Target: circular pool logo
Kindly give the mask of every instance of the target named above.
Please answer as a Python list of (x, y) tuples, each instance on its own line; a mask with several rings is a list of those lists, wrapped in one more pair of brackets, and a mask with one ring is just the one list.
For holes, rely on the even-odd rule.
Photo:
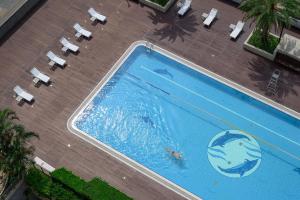
[(209, 161), (214, 168), (220, 173), (226, 176), (236, 178), (247, 176), (251, 174), (259, 167), (261, 160), (261, 150), (259, 145), (255, 139), (251, 136), (241, 131), (235, 130), (229, 130), (222, 132), (213, 137), (208, 146), (208, 157)]

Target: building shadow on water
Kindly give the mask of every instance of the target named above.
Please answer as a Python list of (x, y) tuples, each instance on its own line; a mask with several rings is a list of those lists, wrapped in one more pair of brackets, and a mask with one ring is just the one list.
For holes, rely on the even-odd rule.
[(152, 21), (153, 24), (158, 25), (162, 24), (162, 28), (156, 28), (153, 33), (154, 36), (159, 36), (159, 40), (169, 39), (167, 40), (174, 43), (179, 37), (183, 42), (184, 40), (184, 36), (189, 35), (197, 30), (196, 27), (200, 24), (197, 22), (197, 18), (192, 9), (187, 12), (185, 16), (181, 17), (178, 16), (177, 13), (174, 8), (169, 11), (170, 12), (164, 13), (160, 13), (162, 12), (154, 10), (148, 12), (148, 16)]
[(250, 71), (249, 76), (251, 80), (255, 82), (255, 86), (262, 90), (266, 95), (270, 95), (267, 90), (267, 86), (272, 74), (275, 69), (280, 69), (281, 73), (278, 83), (278, 90), (274, 97), (278, 100), (282, 99), (290, 94), (298, 96), (298, 92), (300, 92), (295, 89), (295, 86), (300, 86), (300, 75), (296, 72), (285, 67), (279, 66), (280, 65), (275, 65), (274, 62), (269, 61), (263, 58), (257, 57), (257, 58), (249, 62), (250, 66), (249, 69)]

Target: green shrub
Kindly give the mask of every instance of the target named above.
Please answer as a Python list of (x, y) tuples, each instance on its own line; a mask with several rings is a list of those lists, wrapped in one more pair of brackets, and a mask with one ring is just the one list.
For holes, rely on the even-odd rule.
[(62, 184), (56, 183), (52, 181), (51, 177), (45, 174), (41, 171), (35, 168), (30, 168), (25, 178), (25, 180), (28, 186), (39, 195), (46, 198), (56, 200), (81, 200), (74, 192), (69, 189), (65, 188)]
[(164, 7), (167, 3), (169, 0), (149, 0)]
[(90, 200), (129, 200), (133, 199), (127, 196), (123, 193), (112, 187), (107, 183), (98, 178), (95, 178), (89, 182), (87, 182), (79, 177), (75, 175), (70, 171), (67, 170), (63, 168), (59, 169), (58, 169), (51, 173), (51, 175), (53, 179), (64, 185), (68, 187), (75, 192), (81, 195), (82, 198)]
[(30, 168), (25, 178), (26, 183), (35, 191), (40, 195), (44, 197), (50, 197), (50, 191), (52, 184), (51, 178), (39, 170), (35, 168)]
[(75, 175), (70, 171), (69, 171), (64, 168), (60, 168), (51, 173), (52, 178), (57, 181), (61, 183), (70, 188), (84, 197), (86, 197), (85, 189), (86, 185), (86, 181)]
[(102, 180), (98, 178), (94, 178), (94, 179), (87, 183), (87, 185), (86, 192), (88, 193), (91, 200), (116, 200), (114, 199), (123, 200), (128, 200), (132, 199), (123, 193), (114, 188), (107, 183)]
[(80, 198), (72, 191), (64, 188), (62, 184), (57, 183), (53, 182), (52, 185), (50, 192), (50, 195), (51, 199), (60, 200), (81, 200), (81, 198)]
[(272, 54), (273, 54), (274, 51), (279, 43), (279, 38), (276, 37), (272, 35), (269, 35), (269, 39), (268, 39), (267, 43), (263, 43), (262, 40), (262, 36), (261, 32), (257, 30), (258, 31), (253, 32), (253, 34), (249, 40), (248, 43), (258, 48), (266, 51)]

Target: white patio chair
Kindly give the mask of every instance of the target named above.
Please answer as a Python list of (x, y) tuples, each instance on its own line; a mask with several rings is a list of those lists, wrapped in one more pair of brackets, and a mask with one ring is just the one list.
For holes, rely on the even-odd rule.
[(15, 89), (13, 89), (17, 96), (16, 95), (16, 100), (19, 102), (24, 99), (29, 102), (31, 102), (34, 98), (35, 97), (23, 89), (18, 85), (13, 88)]
[(50, 77), (49, 77), (43, 73), (38, 70), (38, 69), (34, 67), (35, 68), (32, 68), (30, 72), (31, 72), (32, 76), (34, 77), (33, 81), (36, 85), (39, 81), (45, 82), (43, 83), (48, 83), (50, 79)]
[(55, 64), (59, 65), (63, 67), (66, 63), (67, 62), (63, 59), (59, 57), (51, 51), (50, 50), (47, 54), (47, 58), (48, 57), (50, 61), (49, 64), (50, 66), (54, 66)]
[(218, 12), (218, 10), (214, 8), (212, 8), (209, 14), (204, 13), (203, 12), (202, 17), (206, 19), (204, 21), (203, 23), (204, 25), (209, 26), (210, 26), (213, 21), (214, 21), (217, 16)]
[(75, 23), (73, 27), (76, 31), (75, 37), (76, 36), (78, 38), (82, 36), (89, 38), (91, 37), (92, 33), (81, 26), (77, 23)]
[(63, 46), (62, 50), (63, 52), (67, 52), (67, 50), (69, 50), (73, 52), (77, 52), (79, 49), (80, 48), (76, 45), (67, 40), (66, 38), (62, 37), (60, 40), (60, 42)]
[(93, 8), (89, 8), (88, 13), (89, 13), (91, 17), (90, 20), (94, 22), (96, 20), (98, 20), (104, 23), (106, 20), (107, 19), (106, 16), (105, 16), (98, 12)]
[(236, 39), (243, 30), (244, 25), (245, 23), (241, 21), (239, 21), (238, 20), (237, 25), (232, 24), (231, 23), (229, 27), (233, 30), (232, 31), (230, 35), (230, 36), (232, 39)]
[(192, 0), (185, 0), (183, 4), (181, 6), (178, 12), (178, 15), (182, 16), (185, 15), (186, 12), (190, 9)]

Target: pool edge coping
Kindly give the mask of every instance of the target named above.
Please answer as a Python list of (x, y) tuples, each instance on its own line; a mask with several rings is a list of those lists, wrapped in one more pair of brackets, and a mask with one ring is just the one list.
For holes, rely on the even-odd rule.
[(140, 40), (132, 43), (129, 47), (114, 64), (111, 68), (107, 73), (92, 90), (89, 94), (81, 103), (71, 115), (67, 122), (67, 127), (69, 131), (82, 139), (87, 142), (104, 151), (117, 159), (148, 177), (153, 180), (183, 197), (187, 199), (194, 200), (201, 200), (201, 197), (197, 196), (180, 186), (172, 182), (153, 171), (149, 169), (123, 154), (119, 152), (98, 140), (90, 136), (84, 132), (78, 129), (74, 125), (74, 121), (76, 118), (93, 99), (96, 95), (122, 65), (132, 52), (139, 46), (144, 46), (149, 47), (153, 50), (157, 51), (165, 56), (185, 65), (190, 68), (209, 77), (243, 93), (282, 112), (298, 119), (300, 119), (300, 113), (274, 101), (235, 82), (217, 74), (209, 70), (186, 59), (171, 52), (144, 40)]

